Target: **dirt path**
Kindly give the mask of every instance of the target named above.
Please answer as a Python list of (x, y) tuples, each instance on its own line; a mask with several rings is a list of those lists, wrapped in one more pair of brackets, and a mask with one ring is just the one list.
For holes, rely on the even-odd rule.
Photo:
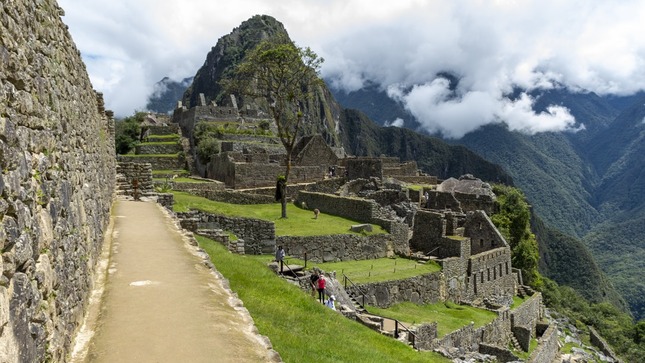
[(119, 200), (115, 204), (115, 220), (108, 274), (97, 322), (88, 329), (93, 334), (87, 354), (77, 354), (90, 362), (263, 362), (279, 360), (266, 341), (257, 335), (246, 309), (234, 308), (235, 300), (215, 274), (204, 266), (201, 259), (193, 253), (173, 222), (156, 203)]

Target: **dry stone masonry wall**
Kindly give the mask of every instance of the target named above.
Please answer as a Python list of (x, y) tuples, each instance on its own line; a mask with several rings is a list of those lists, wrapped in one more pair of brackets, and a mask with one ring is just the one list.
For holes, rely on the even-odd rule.
[(61, 19), (63, 12), (54, 0), (31, 1), (14, 0), (0, 2), (0, 250), (2, 254), (0, 268), (0, 362), (64, 361), (70, 350), (72, 337), (81, 322), (91, 287), (93, 270), (101, 249), (109, 215), (114, 188), (115, 168), (113, 124), (103, 108), (102, 96), (94, 91), (79, 53)]

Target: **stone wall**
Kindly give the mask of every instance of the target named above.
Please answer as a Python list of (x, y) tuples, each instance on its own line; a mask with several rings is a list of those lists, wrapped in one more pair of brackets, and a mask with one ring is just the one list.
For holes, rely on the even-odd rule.
[(473, 299), (477, 297), (486, 297), (489, 301), (501, 305), (510, 305), (515, 291), (515, 278), (511, 271), (510, 252), (510, 248), (506, 247), (502, 247), (475, 255), (470, 257), (468, 263), (468, 295)]
[(542, 297), (540, 293), (535, 293), (521, 305), (511, 311), (511, 319), (513, 327), (523, 327), (530, 331), (532, 337), (536, 337), (536, 325), (539, 319), (543, 316)]
[(149, 131), (148, 134), (151, 135), (168, 135), (179, 134), (179, 128), (177, 124), (170, 124), (170, 125), (148, 126), (147, 127)]
[(398, 175), (396, 179), (404, 182), (413, 184), (430, 185), (435, 185), (439, 182), (436, 176), (404, 176)]
[(461, 212), (463, 211), (460, 203), (454, 195), (450, 193), (444, 192), (440, 192), (432, 190), (428, 190), (428, 200), (424, 207), (427, 208), (437, 210), (451, 210), (457, 212)]
[(120, 162), (145, 163), (150, 163), (153, 170), (176, 170), (185, 168), (185, 160), (182, 154), (167, 156), (152, 156), (118, 155), (116, 159)]
[(555, 325), (550, 325), (539, 340), (538, 345), (531, 354), (527, 360), (528, 363), (552, 363), (558, 354), (560, 349), (558, 331)]
[(31, 1), (13, 0), (0, 4), (0, 253), (0, 362), (20, 362), (65, 361), (71, 349), (73, 337), (81, 322), (90, 293), (94, 269), (101, 250), (110, 215), (115, 180), (114, 125), (104, 109), (102, 96), (94, 91), (79, 53), (61, 19), (63, 12), (54, 0)]
[(252, 204), (268, 204), (275, 203), (275, 197), (271, 196), (239, 192), (230, 190), (191, 190), (191, 194), (206, 198), (210, 200), (236, 204), (241, 204), (245, 205)]
[[(412, 302), (418, 304), (427, 304), (445, 300), (445, 296), (440, 293), (444, 290), (442, 272), (436, 272), (417, 276), (406, 279), (366, 284), (359, 284), (355, 286), (348, 286), (347, 290), (350, 295), (357, 296), (362, 296), (365, 292), (365, 303), (380, 308), (388, 308), (395, 304), (403, 302)], [(353, 276), (347, 276), (351, 279)]]
[(429, 211), (419, 210), (415, 215), (413, 227), (413, 235), (410, 241), (410, 246), (413, 250), (428, 253), (432, 251), (434, 255), (441, 258), (446, 257), (452, 257), (455, 255), (446, 251), (440, 250), (436, 250), (441, 240), (445, 234), (445, 222), (441, 214)]
[(121, 193), (130, 196), (134, 196), (134, 187), (133, 183), (135, 179), (137, 180), (139, 193), (144, 196), (155, 194), (152, 178), (152, 174), (151, 165), (148, 163), (140, 163), (118, 162), (116, 169), (117, 190)]
[(469, 215), (464, 224), (464, 235), (471, 238), (471, 254), (474, 255), (482, 252), (501, 247), (508, 246), (506, 241), (487, 215), (487, 214), (482, 211), (478, 211), (467, 214)]
[(361, 260), (381, 258), (386, 257), (392, 254), (392, 243), (390, 235), (379, 234), (368, 236), (364, 236), (356, 234), (344, 234), (340, 235), (304, 236), (283, 236), (277, 237), (276, 245), (282, 245), (287, 253), (292, 256), (304, 259), (305, 253), (307, 254), (307, 259), (316, 262), (334, 262), (350, 260)]
[(189, 191), (194, 193), (210, 191), (214, 192), (217, 191), (222, 191), (226, 188), (223, 183), (215, 181), (211, 181), (202, 183), (177, 182), (170, 180), (172, 184), (172, 189), (178, 191)]
[(135, 146), (135, 154), (141, 155), (142, 154), (175, 154), (182, 150), (181, 146), (179, 142), (173, 142), (171, 143), (145, 143), (139, 144)]
[(590, 342), (607, 356), (612, 358), (617, 362), (623, 362), (614, 352), (611, 347), (593, 327), (589, 325), (590, 338)]
[(305, 203), (308, 209), (319, 209), (321, 212), (339, 216), (352, 220), (365, 223), (371, 223), (373, 219), (372, 217), (378, 206), (374, 201), (365, 199), (342, 197), (320, 193), (302, 191), (297, 194), (296, 203)]
[[(233, 160), (237, 156), (244, 155), (233, 153), (223, 152), (213, 157), (207, 168), (207, 177), (224, 182), (229, 187), (239, 189), (271, 186), (275, 186), (278, 175), (284, 175), (285, 170), (285, 166), (278, 163), (257, 163), (237, 162)], [(312, 182), (322, 180), (325, 171), (318, 166), (293, 166), (290, 173), (289, 179), (289, 183), (299, 183)]]
[(180, 219), (181, 227), (194, 232), (205, 229), (220, 229), (234, 234), (239, 238), (244, 240), (245, 254), (273, 254), (275, 251), (275, 224), (269, 221), (247, 218), (216, 215), (200, 211), (178, 212), (176, 216)]
[(383, 163), (380, 159), (366, 158), (352, 158), (350, 159), (346, 159), (345, 162), (346, 172), (348, 180), (361, 179), (370, 179), (371, 177), (382, 178), (383, 176)]

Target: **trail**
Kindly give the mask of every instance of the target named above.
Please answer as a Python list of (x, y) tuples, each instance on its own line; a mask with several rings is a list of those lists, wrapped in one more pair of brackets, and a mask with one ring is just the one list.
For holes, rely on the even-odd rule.
[(201, 258), (194, 254), (172, 219), (156, 203), (118, 200), (113, 208), (115, 217), (108, 272), (97, 320), (88, 323), (85, 334), (92, 336), (88, 345), (72, 357), (72, 361), (81, 362), (271, 362), (280, 361), (279, 356), (270, 348), (270, 344), (258, 334), (247, 311), (236, 306), (236, 298), (224, 287), (220, 278), (204, 265)]

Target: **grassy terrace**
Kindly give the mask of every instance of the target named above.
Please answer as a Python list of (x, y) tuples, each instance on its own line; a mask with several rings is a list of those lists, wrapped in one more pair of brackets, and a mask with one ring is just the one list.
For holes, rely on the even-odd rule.
[(341, 363), (368, 362), (390, 363), (401, 362), (449, 362), (451, 361), (433, 352), (419, 352), (393, 339), (380, 334), (325, 307), (317, 302), (298, 288), (282, 279), (269, 270), (264, 263), (256, 259), (229, 253), (223, 246), (208, 239), (197, 236), (200, 245), (210, 256), (218, 271), (229, 280), (231, 289), (236, 292), (253, 318), (260, 334), (268, 336), (274, 348), (286, 363), (297, 362)]
[[(436, 262), (430, 262), (426, 264), (421, 264), (409, 259), (401, 258), (384, 258), (368, 260), (334, 262), (324, 263), (315, 263), (311, 261), (307, 261), (307, 269), (311, 269), (317, 267), (325, 271), (336, 271), (338, 280), (342, 282), (342, 274), (347, 275), (355, 284), (371, 283), (404, 279), (424, 274), (440, 271), (441, 267)], [(250, 257), (266, 264), (270, 262), (275, 258), (271, 255), (255, 255)], [(296, 258), (291, 258), (287, 256), (284, 261), (289, 264), (293, 264), (304, 265), (304, 261)]]
[[(212, 182), (204, 180), (199, 179), (195, 179), (188, 177), (179, 177), (175, 178), (170, 178), (170, 181), (177, 183), (212, 183)], [(153, 178), (154, 181), (159, 182), (166, 182), (167, 178)]]
[(148, 138), (157, 139), (179, 139), (180, 135), (178, 134), (169, 134), (167, 135), (149, 135)]
[(136, 158), (156, 157), (165, 158), (177, 158), (179, 154), (180, 153), (176, 153), (172, 154), (126, 154), (121, 156)]
[(156, 145), (177, 145), (178, 143), (176, 140), (174, 141), (162, 141), (144, 142), (137, 144), (141, 146), (147, 145), (151, 146)]
[(186, 170), (181, 170), (177, 169), (179, 170), (152, 170), (152, 172), (153, 176), (160, 175), (173, 175), (186, 176), (190, 173)]
[[(279, 203), (270, 204), (242, 205), (213, 201), (183, 192), (173, 192), (175, 201), (173, 208), (175, 212), (187, 212), (190, 208), (210, 213), (236, 217), (243, 217), (267, 220), (275, 222), (276, 236), (304, 236), (346, 234), (355, 234), (349, 230), (351, 225), (361, 223), (344, 218), (321, 213), (317, 219), (313, 219), (313, 212), (301, 209), (291, 204), (287, 205), (288, 219), (280, 219), (281, 207)], [(373, 232), (366, 234), (384, 234), (388, 232), (375, 224)]]
[(394, 305), (386, 310), (370, 306), (367, 310), (372, 313), (393, 319), (397, 319), (405, 324), (416, 324), (426, 322), (437, 322), (438, 337), (440, 337), (474, 322), (475, 327), (480, 327), (494, 320), (498, 316), (494, 313), (486, 310), (474, 308), (469, 306), (458, 305), (450, 302), (421, 305), (407, 302)]

